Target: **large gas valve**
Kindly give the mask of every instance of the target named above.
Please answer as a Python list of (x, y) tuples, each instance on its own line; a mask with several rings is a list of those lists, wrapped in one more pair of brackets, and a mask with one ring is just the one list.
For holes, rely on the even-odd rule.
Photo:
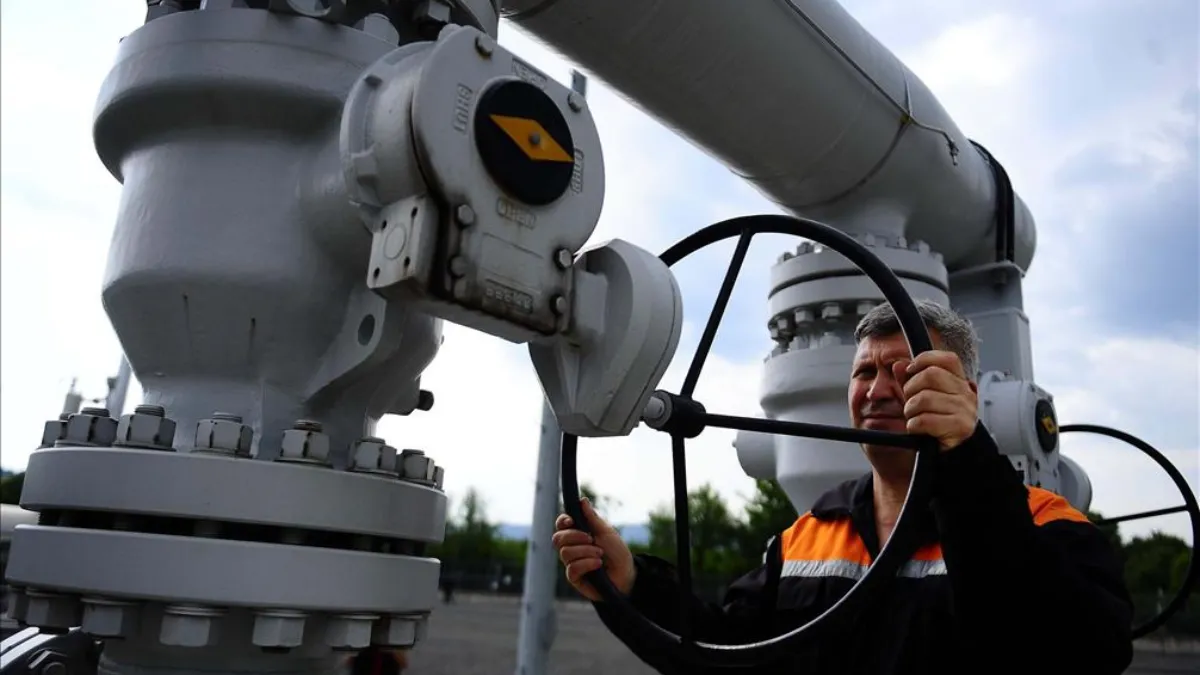
[(581, 97), (503, 49), (484, 33), (452, 25), (444, 29), (437, 42), (400, 48), (368, 68), (353, 87), (343, 112), (340, 141), (350, 198), (360, 209), (373, 240), (366, 284), (383, 295), (418, 302), (423, 311), (518, 342), (566, 331), (573, 304), (573, 260), (598, 223), (604, 195), (604, 173), (598, 133)]
[(681, 331), (682, 301), (675, 279), (657, 257), (622, 240), (603, 243), (575, 258), (598, 224), (604, 193), (603, 161), (598, 134), (582, 97), (500, 47), (484, 33), (452, 25), (443, 30), (436, 44), (402, 47), (368, 67), (350, 92), (341, 121), (340, 146), (348, 193), (373, 237), (366, 285), (388, 299), (409, 303), (426, 313), (529, 346), (534, 364), (562, 428), (587, 436), (624, 435), (635, 426), (648, 397), (669, 363)]
[[(1059, 492), (1078, 509), (1086, 510), (1090, 502), (1090, 490), (1084, 490), (1080, 487), (1086, 484), (1086, 476), (1080, 472), (1081, 479), (1074, 478), (1079, 467), (1065, 461), (1059, 452), (1058, 424), (1052, 395), (1032, 382), (1015, 379), (1002, 372), (990, 371), (979, 377), (979, 416), (996, 441), (1002, 453), (1006, 455), (1026, 484)], [(1059, 488), (1064, 485), (1076, 487), (1065, 493)], [(1062, 473), (1071, 473), (1069, 478), (1063, 479)]]

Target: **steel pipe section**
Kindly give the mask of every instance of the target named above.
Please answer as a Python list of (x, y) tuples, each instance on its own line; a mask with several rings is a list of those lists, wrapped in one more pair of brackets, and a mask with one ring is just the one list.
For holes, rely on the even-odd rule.
[[(827, 222), (850, 233), (871, 233), (920, 239), (942, 255), (951, 271), (992, 259), (996, 190), (990, 168), (923, 83), (834, 0), (608, 0), (504, 0), (501, 13), (629, 98), (634, 104), (713, 155), (789, 212)], [(1029, 267), (1035, 248), (1035, 223), (1025, 204), (1015, 200), (1015, 261), (1023, 268)]]

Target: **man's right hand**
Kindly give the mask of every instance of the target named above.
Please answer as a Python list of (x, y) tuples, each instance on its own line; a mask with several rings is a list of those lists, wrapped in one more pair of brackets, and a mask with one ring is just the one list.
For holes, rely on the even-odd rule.
[(566, 568), (566, 579), (586, 598), (594, 602), (600, 601), (601, 597), (594, 587), (583, 579), (584, 574), (604, 567), (609, 578), (621, 593), (628, 595), (632, 589), (635, 577), (635, 569), (631, 552), (616, 530), (599, 516), (587, 499), (582, 499), (581, 507), (592, 535), (576, 529), (573, 519), (566, 514), (559, 515), (556, 522), (556, 531), (552, 538), (553, 544)]

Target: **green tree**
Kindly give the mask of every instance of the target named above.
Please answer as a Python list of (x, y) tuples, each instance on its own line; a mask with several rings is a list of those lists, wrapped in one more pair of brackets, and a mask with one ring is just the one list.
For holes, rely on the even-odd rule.
[(741, 563), (745, 571), (753, 569), (759, 564), (769, 538), (779, 535), (796, 521), (798, 513), (777, 481), (758, 479), (756, 483), (756, 492), (747, 505), (744, 522), (739, 524), (737, 535), (737, 545)]
[[(711, 485), (706, 484), (688, 494), (689, 528), (692, 570), (695, 575), (725, 576), (736, 571), (739, 558), (736, 548), (738, 524), (719, 495)], [(676, 561), (676, 536), (674, 509), (663, 507), (650, 514), (649, 523), (649, 552), (665, 559)]]
[(459, 542), (459, 555), (467, 560), (486, 561), (491, 559), (496, 551), (498, 536), (498, 527), (487, 519), (485, 500), (476, 489), (472, 488), (466, 492), (460, 507), (460, 514), (455, 534)]
[(1182, 586), (1189, 562), (1194, 549), (1189, 549), (1178, 552), (1171, 566), (1170, 575), (1170, 589), (1174, 591)]
[(1160, 591), (1170, 593), (1177, 588), (1174, 577), (1182, 578), (1182, 569), (1176, 574), (1176, 567), (1180, 558), (1186, 559), (1192, 550), (1182, 539), (1160, 532), (1155, 532), (1148, 537), (1134, 537), (1124, 548), (1126, 583), (1131, 593), (1137, 595), (1148, 594), (1156, 594)]
[[(1117, 524), (1104, 524), (1098, 526), (1118, 553), (1123, 553), (1123, 543), (1119, 532), (1119, 528)], [(1098, 512), (1088, 511), (1084, 513), (1094, 524), (1104, 519), (1104, 516)]]
[[(589, 500), (599, 515), (606, 518), (610, 510), (620, 506), (621, 502), (613, 497), (599, 494), (590, 483), (581, 483), (579, 488), (580, 496)], [(557, 513), (565, 513), (561, 490), (560, 490), (557, 497)]]
[(487, 520), (485, 501), (475, 488), (470, 488), (464, 496), (458, 508), (457, 517), (447, 518), (446, 531), (443, 543), (431, 551), (431, 555), (456, 564), (474, 567), (487, 564), (493, 560), (498, 548), (498, 527)]
[(15, 474), (6, 476), (0, 479), (0, 503), (9, 504), (19, 504), (25, 474), (22, 472)]

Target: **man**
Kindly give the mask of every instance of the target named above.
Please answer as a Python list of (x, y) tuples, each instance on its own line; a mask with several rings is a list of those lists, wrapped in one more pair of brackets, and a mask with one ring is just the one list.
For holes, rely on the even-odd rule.
[[(741, 672), (818, 675), (881, 674), (996, 674), (1119, 675), (1130, 664), (1132, 608), (1118, 558), (1103, 534), (1056, 494), (1025, 486), (977, 417), (977, 338), (969, 322), (949, 309), (926, 302), (917, 303), (935, 348), (912, 360), (892, 308), (885, 304), (870, 311), (855, 328), (856, 351), (848, 391), (850, 418), (856, 428), (932, 436), (940, 445), (932, 499), (912, 514), (920, 524), (916, 541), (895, 543), (913, 552), (908, 563), (855, 619), (819, 641), (807, 642), (783, 662)], [(817, 617), (849, 590), (892, 534), (909, 483), (915, 455), (906, 449), (865, 446), (872, 472), (828, 491), (788, 529), (769, 543), (763, 566), (732, 583), (721, 607), (692, 598), (691, 622), (695, 640), (729, 644), (746, 643), (781, 635)], [(650, 556), (633, 557), (618, 535), (586, 502), (583, 507), (594, 536), (575, 529), (569, 516), (559, 515), (553, 539), (571, 584), (594, 604), (605, 625), (643, 660), (663, 673), (705, 673), (639, 644), (581, 576), (603, 566), (617, 588), (654, 622), (677, 631), (679, 590), (670, 564)]]

